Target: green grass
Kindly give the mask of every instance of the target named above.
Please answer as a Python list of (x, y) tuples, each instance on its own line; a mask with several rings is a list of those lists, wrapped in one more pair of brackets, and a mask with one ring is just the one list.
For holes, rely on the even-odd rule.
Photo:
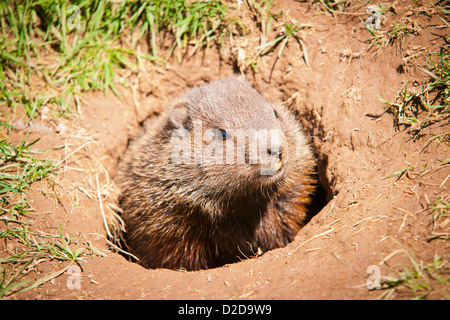
[[(246, 3), (249, 9), (253, 19), (260, 32), (259, 45), (254, 48), (245, 54), (249, 58), (242, 62), (238, 56), (237, 63), (242, 73), (249, 67), (255, 72), (259, 72), (258, 63), (258, 59), (278, 49), (277, 56), (280, 60), (286, 46), (294, 41), (297, 43), (306, 65), (309, 65), (308, 55), (301, 35), (302, 31), (312, 29), (311, 25), (300, 23), (292, 19), (287, 14), (273, 12), (274, 0), (265, 0), (258, 2), (251, 0), (247, 0)], [(273, 39), (268, 41), (271, 32), (274, 25), (282, 23), (282, 27)], [(233, 40), (231, 36), (231, 46), (233, 46)]]
[[(410, 262), (392, 267), (397, 270), (394, 274), (384, 278), (382, 282), (382, 289), (385, 291), (380, 295), (379, 299), (388, 299), (396, 292), (409, 297), (420, 300), (426, 299), (430, 296), (434, 299), (439, 298), (450, 299), (450, 253), (445, 249), (440, 251), (436, 250), (435, 255), (433, 260), (428, 262), (420, 261), (399, 242), (395, 240), (405, 251)], [(444, 241), (444, 246), (448, 247), (450, 220), (450, 194), (444, 193), (439, 196), (433, 202), (429, 204), (428, 211), (431, 221), (430, 226), (432, 227), (428, 241)]]
[(281, 46), (277, 54), (280, 59), (283, 51), (288, 42), (292, 39), (297, 42), (302, 53), (306, 64), (309, 65), (308, 58), (300, 33), (301, 30), (311, 28), (311, 26), (291, 21), (286, 19), (283, 25), (283, 30), (279, 33), (275, 39), (262, 45), (258, 47), (258, 57), (261, 57), (273, 51), (276, 47)]
[(434, 135), (431, 139), (438, 139), (442, 142), (448, 143), (450, 140), (449, 122), (450, 116), (450, 56), (449, 47), (447, 46), (441, 49), (439, 53), (430, 53), (428, 60), (430, 70), (426, 71), (431, 79), (418, 90), (412, 90), (406, 81), (403, 87), (398, 93), (395, 101), (391, 102), (379, 97), (380, 101), (389, 106), (387, 112), (393, 115), (393, 122), (396, 129), (405, 129), (416, 139), (422, 137), (425, 129), (426, 128), (437, 124), (441, 129), (439, 133)]
[(361, 22), (370, 35), (368, 50), (375, 46), (379, 47), (377, 52), (380, 52), (382, 48), (396, 44), (398, 44), (399, 48), (402, 49), (403, 43), (407, 35), (409, 34), (413, 35), (418, 33), (414, 25), (409, 24), (406, 22), (401, 21), (397, 23), (391, 23), (389, 28), (382, 30), (373, 29), (368, 27), (364, 21)]
[[(449, 255), (448, 250), (435, 255), (434, 260), (427, 263), (420, 261), (411, 253), (405, 250), (411, 263), (400, 265), (400, 270), (396, 274), (385, 278), (382, 283), (385, 291), (379, 298), (389, 299), (394, 292), (401, 292), (410, 296), (414, 299), (427, 299), (431, 294), (435, 295), (431, 298), (441, 298), (450, 299), (450, 274)], [(450, 240), (449, 234), (450, 204), (450, 195), (446, 194), (437, 198), (428, 208), (432, 221), (432, 231), (430, 239), (434, 240), (439, 239), (442, 241), (446, 241)]]
[(21, 193), (25, 192), (25, 187), (37, 180), (39, 180), (47, 176), (51, 171), (55, 170), (51, 161), (47, 160), (40, 160), (34, 157), (33, 154), (41, 151), (32, 150), (31, 147), (40, 140), (37, 139), (30, 143), (27, 143), (26, 140), (21, 141), (17, 146), (14, 146), (5, 140), (0, 140), (0, 161), (1, 165), (0, 170), (0, 197), (12, 193)]
[[(0, 258), (2, 269), (0, 276), (0, 298), (14, 294), (24, 292), (33, 289), (62, 274), (74, 263), (78, 264), (85, 260), (85, 255), (105, 255), (87, 244), (79, 245), (80, 240), (71, 238), (67, 235), (63, 235), (61, 226), (58, 235), (54, 235), (39, 233), (31, 231), (26, 228), (9, 228), (4, 231), (0, 231), (0, 239), (9, 240), (16, 240), (15, 251), (21, 251), (5, 258)], [(29, 275), (34, 264), (40, 263), (43, 261), (63, 261), (70, 262), (67, 266), (57, 271), (37, 279)]]
[(408, 163), (409, 167), (405, 167), (398, 171), (394, 173), (388, 175), (381, 178), (381, 180), (384, 180), (389, 178), (396, 177), (396, 181), (400, 180), (403, 176), (405, 176), (409, 177), (416, 168), (412, 165)]
[[(12, 107), (19, 105), (26, 106), (28, 115), (32, 118), (44, 105), (52, 105), (61, 114), (70, 114), (69, 105), (73, 96), (92, 90), (112, 90), (116, 95), (120, 96), (117, 86), (118, 71), (122, 69), (136, 71), (138, 59), (145, 59), (157, 62), (169, 58), (178, 47), (177, 55), (181, 58), (181, 49), (186, 49), (189, 45), (193, 46), (192, 54), (216, 42), (223, 41), (225, 36), (239, 26), (239, 21), (227, 15), (227, 6), (221, 0), (188, 2), (179, 0), (165, 1), (126, 1), (114, 2), (93, 0), (71, 1), (37, 1), (25, 0), (23, 1), (0, 1), (0, 100)], [(137, 43), (147, 42), (151, 54), (144, 54), (137, 50)], [(80, 11), (75, 11), (70, 5), (76, 5)], [(164, 48), (165, 43), (172, 43), (168, 48)], [(160, 56), (165, 50), (166, 56)], [(39, 90), (32, 90), (37, 85)]]
[(329, 12), (332, 13), (336, 11), (342, 11), (342, 10), (350, 5), (352, 1), (350, 0), (312, 0), (311, 3), (315, 3), (318, 4), (321, 9)]
[[(418, 87), (406, 82), (397, 94), (395, 101), (388, 101), (380, 97), (380, 101), (388, 106), (386, 112), (392, 115), (394, 127), (398, 130), (405, 130), (415, 141), (423, 137), (427, 137), (425, 148), (433, 141), (437, 141), (450, 147), (450, 47), (447, 41), (438, 52), (429, 53), (427, 57), (427, 67), (422, 69), (429, 77), (425, 83)], [(380, 298), (389, 299), (395, 293), (416, 299), (439, 298), (450, 299), (450, 269), (448, 252), (444, 251), (436, 254), (432, 261), (420, 261), (411, 253), (406, 250), (410, 263), (400, 265), (398, 270), (395, 274), (388, 277), (382, 282), (384, 291)], [(440, 196), (429, 206), (428, 211), (430, 215), (432, 229), (428, 241), (444, 241), (446, 246), (449, 239), (448, 226), (450, 207), (450, 199), (448, 193)], [(400, 25), (396, 25), (389, 34), (380, 35), (392, 40), (381, 39), (385, 44), (392, 43), (405, 35), (409, 31)], [(397, 180), (404, 176), (411, 175), (415, 168), (411, 165), (400, 171), (384, 177), (384, 179), (396, 176)], [(442, 166), (448, 165), (448, 158), (441, 163)], [(449, 26), (446, 22), (443, 27), (449, 30)], [(372, 35), (379, 36), (375, 31)]]
[[(429, 76), (429, 80), (419, 88), (413, 86), (406, 81), (398, 93), (394, 101), (388, 101), (380, 97), (379, 100), (388, 106), (386, 112), (392, 114), (394, 127), (398, 130), (406, 130), (416, 140), (423, 136), (427, 128), (432, 127), (437, 128), (428, 139), (427, 145), (432, 141), (436, 140), (440, 143), (445, 143), (449, 146), (450, 138), (450, 49), (448, 35), (443, 37), (445, 44), (441, 46), (439, 52), (432, 52), (428, 54), (427, 61), (428, 67), (422, 70)], [(400, 42), (400, 47), (403, 40), (407, 34), (416, 34), (415, 26), (409, 22), (401, 21), (398, 23), (392, 23), (390, 28), (384, 31), (372, 30), (366, 26), (367, 31), (372, 35), (371, 42), (369, 50), (372, 45), (377, 44), (381, 47), (398, 42)], [(446, 31), (450, 31), (450, 26), (447, 21), (450, 11), (448, 5), (441, 6), (433, 6), (437, 15), (444, 23), (439, 27)]]
[(41, 259), (76, 262), (81, 261), (83, 255), (88, 253), (95, 254), (99, 253), (89, 246), (73, 247), (76, 241), (68, 236), (64, 236), (61, 228), (59, 235), (55, 236), (43, 234), (33, 230), (30, 217), (34, 212), (27, 198), (27, 190), (32, 183), (46, 178), (57, 170), (51, 160), (39, 159), (35, 156), (46, 152), (32, 148), (40, 139), (27, 143), (25, 138), (15, 146), (5, 139), (0, 141), (0, 195), (1, 199), (0, 216), (0, 222), (3, 226), (0, 230), (0, 238), (2, 242), (13, 244), (13, 249), (9, 248), (7, 257), (0, 257), (0, 298), (18, 292), (23, 292), (33, 288), (59, 275), (62, 271), (33, 280), (29, 277), (25, 279), (36, 261)]
[(439, 196), (436, 200), (430, 207), (430, 211), (432, 215), (433, 227), (436, 232), (432, 237), (446, 240), (450, 240), (450, 233), (447, 232), (449, 228), (450, 216), (450, 194)]
[(409, 257), (411, 264), (403, 264), (397, 275), (386, 277), (381, 283), (385, 291), (379, 298), (382, 299), (389, 299), (393, 293), (402, 290), (408, 294), (412, 295), (413, 299), (418, 300), (426, 299), (431, 293), (440, 293), (445, 299), (450, 299), (450, 292), (445, 291), (450, 285), (450, 275), (448, 261), (442, 257), (436, 256), (432, 262), (428, 264), (424, 264), (422, 261), (418, 262), (416, 258), (409, 254)]
[(7, 223), (14, 223), (22, 226), (26, 224), (21, 219), (32, 211), (30, 204), (25, 198), (26, 190), (29, 185), (36, 181), (43, 179), (56, 170), (51, 161), (47, 160), (41, 160), (34, 157), (36, 150), (30, 149), (38, 140), (26, 144), (26, 138), (16, 146), (12, 145), (5, 139), (0, 141), (0, 195), (1, 199), (0, 208), (0, 221)]
[[(26, 221), (26, 216), (32, 213), (32, 209), (28, 201), (24, 196), (26, 192), (26, 188), (35, 181), (40, 180), (46, 177), (54, 170), (51, 161), (35, 159), (31, 148), (38, 140), (26, 144), (26, 138), (16, 146), (13, 145), (4, 139), (0, 141), (0, 195), (1, 199), (0, 216), (0, 220), (6, 228), (0, 230), (0, 238), (2, 241), (13, 240), (21, 247), (29, 248), (30, 242), (29, 222)], [(0, 297), (17, 288), (22, 287), (26, 282), (17, 282), (22, 277), (25, 270), (33, 259), (29, 255), (28, 249), (21, 250), (17, 246), (15, 251), (11, 256), (4, 258), (0, 258), (1, 273), (0, 290)]]

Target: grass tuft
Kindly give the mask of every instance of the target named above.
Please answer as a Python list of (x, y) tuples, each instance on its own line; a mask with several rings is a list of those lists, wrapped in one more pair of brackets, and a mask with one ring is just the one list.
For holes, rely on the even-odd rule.
[[(406, 292), (411, 292), (414, 300), (424, 300), (432, 293), (436, 293), (436, 288), (442, 286), (443, 286), (443, 292), (450, 284), (449, 268), (448, 261), (437, 255), (430, 264), (425, 265), (422, 261), (418, 262), (416, 258), (409, 254), (411, 265), (402, 264), (402, 270), (397, 273), (399, 275), (387, 277), (382, 282), (383, 289), (387, 290), (378, 298), (383, 299), (389, 299), (394, 292), (398, 292), (401, 290), (406, 290)], [(448, 292), (444, 292), (444, 294), (449, 294)]]
[[(238, 27), (240, 21), (227, 15), (228, 6), (220, 0), (187, 2), (178, 0), (164, 1), (128, 1), (112, 2), (92, 0), (76, 1), (25, 1), (4, 1), (0, 3), (0, 96), (0, 102), (4, 102), (11, 107), (24, 104), (31, 119), (45, 104), (53, 105), (61, 114), (73, 112), (68, 108), (70, 98), (90, 90), (111, 90), (120, 97), (117, 86), (118, 80), (118, 70), (125, 69), (136, 71), (138, 58), (157, 62), (165, 60), (159, 57), (161, 48), (168, 52), (166, 59), (170, 58), (176, 49), (185, 49), (189, 46), (193, 47), (191, 55), (215, 42), (223, 41), (224, 37)], [(152, 54), (138, 53), (137, 47), (141, 40), (146, 40)], [(35, 92), (29, 88), (36, 85), (40, 87)]]
[(320, 9), (328, 12), (332, 14), (337, 11), (342, 11), (351, 4), (352, 0), (314, 0), (310, 2), (318, 5)]
[(428, 62), (430, 70), (425, 70), (426, 73), (430, 75), (430, 80), (418, 90), (414, 91), (409, 87), (406, 81), (403, 87), (398, 93), (395, 101), (391, 102), (379, 97), (380, 101), (389, 106), (387, 112), (393, 115), (394, 125), (396, 129), (405, 129), (412, 135), (415, 140), (423, 136), (425, 128), (435, 125), (442, 129), (431, 138), (438, 139), (442, 142), (450, 143), (450, 133), (449, 128), (450, 122), (450, 57), (449, 46), (441, 48), (440, 53), (430, 53)]

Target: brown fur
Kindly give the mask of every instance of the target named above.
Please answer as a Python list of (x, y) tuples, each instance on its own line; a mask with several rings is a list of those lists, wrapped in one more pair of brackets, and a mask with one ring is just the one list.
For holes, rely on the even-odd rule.
[[(194, 88), (178, 100), (139, 137), (133, 143), (119, 165), (118, 183), (122, 190), (120, 205), (123, 210), (122, 217), (126, 226), (126, 242), (147, 267), (195, 270), (214, 267), (252, 256), (260, 249), (264, 252), (271, 249), (284, 246), (292, 240), (303, 225), (314, 182), (312, 175), (315, 165), (313, 157), (299, 126), (287, 109), (281, 106), (275, 106), (276, 114), (271, 104), (245, 81), (229, 78)], [(174, 129), (185, 128), (192, 134), (194, 121), (202, 121), (202, 129), (224, 129), (231, 133), (235, 129), (281, 129), (285, 138), (281, 155), (276, 155), (283, 162), (280, 172), (274, 176), (261, 176), (261, 164), (236, 164), (187, 163), (175, 164), (170, 155), (176, 145), (170, 138)], [(246, 149), (245, 154), (247, 161), (251, 152)], [(204, 148), (212, 141), (203, 141)], [(269, 154), (268, 158), (273, 159), (274, 155)]]

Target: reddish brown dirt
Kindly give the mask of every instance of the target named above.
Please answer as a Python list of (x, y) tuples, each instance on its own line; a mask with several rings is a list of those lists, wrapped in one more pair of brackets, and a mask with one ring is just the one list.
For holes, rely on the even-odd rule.
[[(436, 253), (449, 258), (449, 246), (441, 239), (432, 239), (431, 217), (427, 206), (441, 195), (448, 194), (450, 179), (443, 183), (450, 172), (449, 166), (439, 166), (450, 154), (448, 147), (434, 142), (424, 149), (426, 138), (413, 142), (407, 132), (396, 132), (389, 114), (376, 118), (367, 115), (381, 115), (386, 107), (378, 99), (376, 94), (392, 102), (405, 81), (424, 81), (428, 77), (418, 68), (424, 65), (425, 57), (419, 56), (405, 64), (406, 74), (398, 71), (409, 51), (424, 47), (426, 52), (436, 49), (443, 40), (431, 34), (440, 32), (431, 26), (442, 24), (437, 18), (418, 11), (412, 16), (423, 27), (417, 36), (407, 35), (400, 49), (398, 44), (381, 49), (378, 53), (367, 51), (369, 35), (360, 21), (368, 15), (339, 14), (334, 18), (327, 13), (317, 11), (307, 3), (286, 0), (277, 2), (276, 9), (290, 9), (289, 15), (314, 27), (303, 36), (311, 67), (306, 66), (297, 42), (290, 42), (276, 62), (277, 49), (259, 62), (260, 73), (246, 76), (269, 100), (277, 102), (288, 101), (289, 106), (297, 112), (318, 154), (321, 182), (329, 192), (330, 201), (300, 232), (291, 244), (258, 257), (215, 269), (192, 272), (146, 269), (109, 250), (105, 238), (105, 228), (96, 192), (101, 192), (104, 211), (110, 213), (108, 202), (114, 202), (117, 191), (113, 182), (117, 161), (126, 148), (128, 139), (138, 131), (138, 122), (164, 107), (183, 91), (191, 86), (229, 75), (234, 71), (228, 60), (221, 60), (213, 48), (205, 56), (159, 68), (153, 67), (140, 76), (137, 89), (122, 90), (123, 100), (99, 93), (84, 95), (80, 116), (73, 121), (65, 121), (68, 130), (38, 135), (43, 138), (36, 147), (43, 148), (65, 144), (66, 148), (53, 151), (51, 156), (63, 162), (64, 175), (57, 177), (54, 187), (46, 181), (34, 184), (30, 196), (37, 213), (33, 225), (41, 231), (57, 234), (60, 224), (64, 233), (75, 236), (105, 253), (107, 257), (87, 256), (82, 263), (81, 288), (71, 290), (67, 287), (68, 273), (64, 274), (33, 290), (10, 297), (14, 299), (376, 299), (383, 291), (367, 289), (366, 282), (370, 275), (366, 271), (370, 265), (380, 265), (382, 277), (394, 273), (397, 263), (409, 263), (407, 252), (413, 253), (418, 260), (430, 263)], [(414, 1), (397, 1), (397, 14), (388, 13), (386, 23), (395, 22), (417, 7)], [(68, 263), (46, 261), (37, 266), (41, 276), (64, 268)], [(409, 177), (380, 179), (410, 165), (416, 168)], [(398, 291), (391, 298), (411, 298), (409, 291)], [(443, 290), (435, 290), (428, 298), (443, 298)], [(365, 13), (365, 7), (356, 7), (348, 12)], [(12, 132), (20, 137), (25, 132)]]

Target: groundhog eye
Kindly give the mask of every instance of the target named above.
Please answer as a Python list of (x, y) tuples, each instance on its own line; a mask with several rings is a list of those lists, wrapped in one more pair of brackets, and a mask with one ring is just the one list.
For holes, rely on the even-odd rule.
[(215, 129), (215, 134), (217, 139), (220, 140), (225, 140), (229, 138), (229, 134), (225, 130), (221, 129), (217, 129), (216, 131)]
[(273, 111), (276, 118), (278, 118), (278, 114), (276, 110), (274, 108)]

